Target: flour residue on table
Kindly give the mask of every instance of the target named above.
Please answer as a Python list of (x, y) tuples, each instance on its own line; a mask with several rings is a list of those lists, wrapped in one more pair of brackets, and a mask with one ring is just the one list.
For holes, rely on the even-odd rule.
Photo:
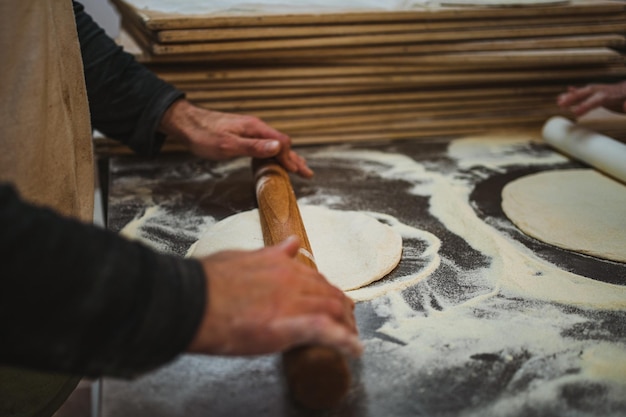
[[(368, 396), (390, 395), (389, 387), (409, 387), (411, 399), (424, 406), (423, 414), (457, 398), (457, 389), (464, 389), (462, 398), (473, 403), (459, 405), (446, 415), (479, 416), (563, 415), (572, 410), (572, 397), (593, 411), (582, 415), (619, 415), (626, 407), (626, 308), (626, 287), (599, 282), (564, 270), (541, 258), (502, 230), (512, 226), (488, 224), (478, 216), (469, 198), (476, 184), (493, 174), (503, 172), (514, 166), (542, 166), (566, 163), (566, 158), (541, 146), (536, 137), (510, 136), (497, 138), (467, 138), (450, 142), (443, 166), (396, 152), (384, 152), (345, 145), (303, 149), (301, 153), (313, 167), (333, 167), (333, 174), (345, 166), (353, 184), (376, 177), (403, 187), (397, 192), (405, 206), (411, 202), (410, 196), (417, 196), (428, 204), (420, 213), (430, 216), (470, 247), (481, 261), (474, 264), (463, 263), (446, 252), (449, 241), (413, 214), (400, 218), (394, 214), (391, 199), (388, 212), (354, 202), (354, 192), (342, 192), (311, 182), (299, 202), (339, 209), (358, 209), (374, 213), (378, 219), (397, 229), (403, 237), (405, 254), (394, 276), (359, 290), (357, 309), (366, 309), (381, 320), (374, 320), (376, 328), (362, 330), (366, 349), (362, 362), (362, 378)], [(161, 223), (193, 243), (215, 219), (192, 213), (189, 219), (176, 220), (165, 204), (148, 201), (147, 208), (125, 228), (128, 234), (154, 240), (149, 226)], [(249, 160), (243, 159), (221, 164), (211, 172), (226, 177), (242, 169), (249, 169)], [(371, 199), (366, 183), (362, 199)]]
[(413, 184), (410, 193), (429, 197), (431, 214), (445, 225), (447, 229), (461, 237), (475, 249), (491, 259), (491, 264), (479, 273), (489, 279), (495, 292), (532, 297), (538, 299), (582, 306), (615, 309), (626, 309), (626, 287), (598, 282), (563, 270), (538, 257), (528, 249), (487, 224), (477, 216), (469, 201), (469, 196), (477, 179), (482, 178), (486, 172), (498, 172), (511, 165), (521, 165), (525, 166), (555, 164), (567, 161), (565, 157), (553, 152), (526, 152), (536, 139), (525, 136), (511, 136), (507, 138), (486, 138), (472, 137), (451, 142), (449, 149), (449, 157), (456, 161), (461, 170), (446, 174), (428, 168), (422, 164), (404, 155), (362, 150), (354, 150), (335, 147), (312, 153), (310, 158), (347, 159), (358, 161), (360, 167), (384, 178), (400, 178)]
[[(497, 400), (464, 412), (463, 416), (508, 415), (523, 415), (534, 410), (551, 410), (558, 415), (563, 404), (553, 404), (568, 389), (580, 389), (598, 384), (609, 404), (623, 404), (626, 393), (626, 346), (623, 339), (597, 323), (608, 322), (597, 318), (614, 311), (619, 315), (626, 307), (626, 287), (599, 282), (564, 270), (540, 258), (527, 248), (479, 218), (470, 204), (469, 197), (475, 183), (493, 172), (503, 172), (506, 167), (559, 164), (568, 161), (562, 155), (546, 150), (534, 150), (537, 139), (516, 136), (507, 138), (470, 138), (453, 141), (448, 148), (448, 156), (460, 169), (447, 174), (433, 169), (403, 155), (337, 147), (314, 153), (309, 158), (332, 158), (358, 160), (360, 167), (384, 178), (400, 178), (413, 184), (409, 192), (429, 197), (429, 212), (451, 231), (489, 259), (489, 265), (471, 270), (460, 270), (452, 259), (441, 258), (441, 266), (453, 270), (467, 282), (478, 282), (479, 290), (469, 296), (450, 296), (444, 288), (432, 286), (428, 278), (419, 281), (411, 291), (401, 292), (402, 286), (372, 301), (373, 308), (385, 323), (376, 331), (395, 343), (373, 338), (366, 341), (366, 350), (373, 356), (380, 355), (399, 369), (411, 369), (401, 375), (423, 374), (426, 381), (436, 375), (447, 375), (457, 367), (467, 372), (468, 367), (476, 366), (478, 372), (486, 366), (496, 375), (500, 367), (504, 380), (479, 382), (501, 393)], [(418, 385), (415, 392), (429, 389)]]
[(119, 233), (126, 238), (132, 240), (137, 241), (159, 252), (166, 253), (178, 253), (171, 248), (172, 240), (195, 240), (199, 230), (203, 230), (209, 227), (216, 222), (214, 218), (208, 216), (204, 217), (199, 221), (191, 221), (187, 218), (172, 215), (166, 207), (158, 205), (153, 205), (146, 208), (142, 213), (127, 224), (121, 229)]

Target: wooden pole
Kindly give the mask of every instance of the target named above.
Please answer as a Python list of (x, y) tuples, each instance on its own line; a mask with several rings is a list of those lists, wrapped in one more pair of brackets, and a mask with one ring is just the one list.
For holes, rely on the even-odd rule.
[[(282, 359), (285, 376), (290, 393), (298, 403), (312, 409), (324, 409), (333, 407), (339, 404), (349, 389), (351, 376), (346, 358), (339, 351), (323, 346), (305, 346), (293, 349), (284, 353)], [(312, 268), (317, 269), (312, 252), (289, 177), (285, 170), (274, 160), (262, 160), (254, 159), (253, 164), (256, 186), (256, 193), (265, 245), (270, 246), (281, 242), (292, 234), (300, 237), (301, 247), (296, 259)]]

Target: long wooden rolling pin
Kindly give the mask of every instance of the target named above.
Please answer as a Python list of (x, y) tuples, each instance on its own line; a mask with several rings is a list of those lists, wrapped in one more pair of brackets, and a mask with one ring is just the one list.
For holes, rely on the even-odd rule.
[[(345, 356), (338, 351), (324, 346), (304, 346), (285, 352), (282, 357), (283, 368), (290, 393), (298, 403), (312, 409), (322, 409), (331, 408), (339, 404), (347, 392), (351, 382), (351, 375)], [(256, 187), (256, 194), (265, 246), (278, 244), (291, 235), (297, 235), (301, 243), (301, 247), (296, 259), (317, 270), (308, 238), (305, 230), (292, 186), (287, 172), (273, 159), (262, 160), (254, 158), (253, 165)]]

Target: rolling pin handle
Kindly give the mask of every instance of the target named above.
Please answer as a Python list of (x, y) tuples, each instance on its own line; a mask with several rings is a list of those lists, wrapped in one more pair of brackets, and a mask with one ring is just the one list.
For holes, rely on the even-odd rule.
[[(347, 393), (351, 383), (351, 376), (346, 357), (337, 350), (324, 346), (303, 346), (289, 350), (282, 355), (282, 365), (290, 393), (297, 402), (306, 407), (319, 410), (337, 406)], [(257, 201), (265, 246), (275, 245), (292, 235), (298, 235), (301, 247), (296, 258), (300, 262), (317, 270), (310, 244), (305, 230), (292, 186), (288, 174), (275, 159), (253, 159), (252, 166), (255, 180)]]

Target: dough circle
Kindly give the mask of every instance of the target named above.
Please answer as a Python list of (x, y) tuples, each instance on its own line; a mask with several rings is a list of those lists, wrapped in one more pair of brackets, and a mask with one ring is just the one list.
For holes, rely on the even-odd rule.
[(626, 262), (626, 186), (591, 169), (575, 169), (571, 170), (547, 171), (522, 177), (507, 184), (502, 191), (502, 208), (507, 217), (526, 234), (546, 243), (577, 252), (615, 261)]
[[(384, 277), (396, 267), (402, 255), (402, 238), (398, 232), (375, 218), (361, 212), (332, 210), (325, 207), (301, 205), (300, 210), (318, 269), (332, 284), (345, 291), (357, 289)], [(217, 223), (205, 232), (189, 251), (191, 256), (197, 257), (205, 256), (222, 250), (233, 249), (254, 250), (264, 246), (258, 210), (254, 209), (231, 216)]]

